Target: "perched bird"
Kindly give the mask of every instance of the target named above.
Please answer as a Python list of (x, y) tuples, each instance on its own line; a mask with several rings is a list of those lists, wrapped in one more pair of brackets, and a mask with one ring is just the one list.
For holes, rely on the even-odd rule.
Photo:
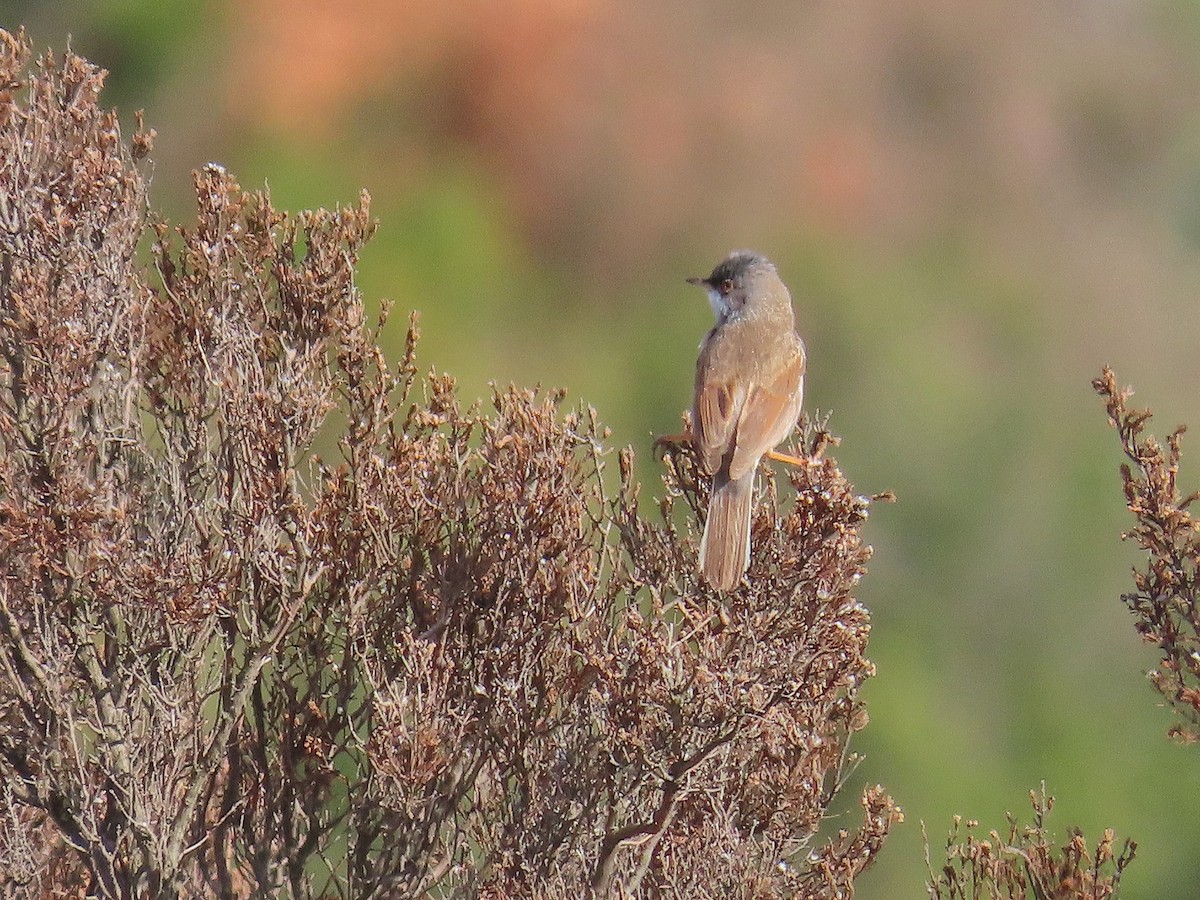
[(699, 556), (699, 570), (712, 587), (724, 591), (737, 586), (750, 561), (750, 527), (755, 471), (763, 455), (797, 464), (802, 461), (773, 452), (795, 427), (801, 409), (806, 358), (805, 346), (795, 330), (791, 296), (772, 263), (757, 253), (737, 250), (716, 266), (709, 276), (687, 280), (705, 289), (718, 320), (701, 345), (696, 371), (691, 436), (704, 471), (714, 479)]

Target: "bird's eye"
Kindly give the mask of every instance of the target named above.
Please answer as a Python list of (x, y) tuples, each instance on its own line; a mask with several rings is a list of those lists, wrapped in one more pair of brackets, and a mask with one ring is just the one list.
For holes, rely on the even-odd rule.
[(727, 294), (731, 292), (733, 288), (733, 281), (730, 279), (725, 279), (721, 284), (721, 294)]

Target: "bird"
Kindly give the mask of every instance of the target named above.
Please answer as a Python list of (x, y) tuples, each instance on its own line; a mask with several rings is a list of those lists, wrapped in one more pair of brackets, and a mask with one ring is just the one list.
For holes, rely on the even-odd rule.
[(799, 465), (804, 461), (774, 450), (793, 431), (801, 411), (807, 354), (796, 328), (791, 295), (772, 262), (758, 252), (734, 250), (706, 276), (686, 279), (706, 291), (717, 321), (702, 342), (696, 366), (690, 435), (702, 469), (713, 481), (698, 559), (699, 572), (714, 590), (729, 591), (739, 584), (750, 563), (750, 526), (756, 469), (764, 456)]

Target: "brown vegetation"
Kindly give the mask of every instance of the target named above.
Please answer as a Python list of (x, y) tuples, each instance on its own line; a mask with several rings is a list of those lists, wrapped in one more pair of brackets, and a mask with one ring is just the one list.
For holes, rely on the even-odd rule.
[[(6, 893), (22, 896), (543, 896), (847, 896), (901, 814), (880, 787), (862, 791), (862, 823), (831, 834), (819, 833), (847, 773), (849, 736), (867, 723), (857, 687), (874, 672), (866, 656), (868, 613), (852, 596), (870, 552), (859, 535), (869, 507), (821, 450), (829, 438), (810, 425), (803, 440), (817, 462), (791, 472), (788, 491), (769, 480), (754, 522), (755, 555), (747, 585), (724, 601), (697, 582), (694, 524), (708, 490), (689, 453), (669, 456), (658, 515), (643, 517), (629, 450), (617, 454), (619, 478), (606, 487), (607, 436), (590, 408), (564, 411), (561, 395), (497, 388), (490, 407), (461, 405), (448, 376), (417, 377), (415, 319), (399, 366), (387, 365), (353, 278), (357, 256), (373, 230), (366, 194), (352, 209), (285, 215), (215, 165), (196, 174), (197, 221), (174, 229), (148, 211), (142, 167), (153, 134), (139, 132), (126, 148), (114, 116), (96, 104), (104, 74), (76, 56), (43, 59), (23, 86), (29, 51), (23, 36), (0, 32), (0, 778), (0, 871)], [(149, 224), (148, 266), (137, 254)]]
[[(670, 451), (655, 514), (644, 516), (630, 449), (613, 454), (593, 409), (566, 409), (561, 393), (496, 388), (490, 405), (462, 405), (450, 377), (417, 373), (415, 316), (402, 360), (390, 367), (377, 344), (387, 311), (371, 324), (353, 278), (358, 255), (374, 228), (368, 205), (287, 215), (213, 165), (196, 174), (197, 221), (171, 228), (148, 209), (144, 167), (154, 136), (140, 127), (126, 147), (114, 115), (97, 105), (104, 74), (77, 56), (42, 59), (28, 78), (26, 39), (0, 33), (0, 883), (10, 896), (595, 896), (848, 897), (901, 813), (881, 787), (863, 790), (861, 823), (832, 833), (826, 826), (853, 763), (847, 740), (867, 723), (857, 689), (874, 671), (865, 655), (870, 618), (853, 596), (870, 552), (860, 535), (869, 508), (823, 451), (834, 443), (821, 424), (803, 423), (801, 448), (814, 462), (767, 481), (753, 524), (754, 555), (747, 582), (724, 599), (703, 587), (694, 570), (696, 525), (708, 487), (689, 450)], [(1163, 659), (1152, 680), (1185, 719), (1174, 732), (1193, 740), (1200, 725), (1200, 626), (1195, 603), (1200, 541), (1177, 480), (1182, 428), (1158, 445), (1108, 369), (1096, 383), (1131, 463), (1122, 470), (1136, 541), (1150, 557), (1125, 600)], [(1116, 852), (1111, 831), (1092, 850), (1077, 830), (1059, 847), (1044, 828), (1053, 799), (1033, 792), (1034, 824), (981, 838), (957, 819), (930, 897), (1114, 897), (1135, 845)]]
[(1119, 388), (1113, 370), (1106, 368), (1093, 385), (1106, 404), (1110, 424), (1117, 429), (1124, 453), (1130, 461), (1120, 467), (1127, 504), (1137, 523), (1123, 537), (1137, 544), (1146, 554), (1145, 566), (1134, 571), (1134, 590), (1121, 596), (1136, 620), (1135, 627), (1145, 641), (1158, 647), (1161, 657), (1159, 667), (1149, 673), (1150, 680), (1183, 720), (1171, 728), (1172, 735), (1190, 743), (1200, 737), (1200, 611), (1197, 606), (1200, 558), (1200, 531), (1190, 509), (1200, 492), (1181, 495), (1178, 483), (1182, 438), (1187, 426), (1179, 426), (1168, 435), (1165, 449), (1157, 439), (1144, 433), (1151, 411), (1128, 408), (1127, 401), (1133, 391)]
[[(929, 897), (933, 900), (967, 900), (971, 898), (1036, 898), (1040, 900), (1107, 900), (1117, 895), (1121, 877), (1136, 852), (1136, 843), (1127, 840), (1119, 852), (1114, 852), (1115, 835), (1107, 829), (1094, 851), (1090, 851), (1086, 840), (1077, 829), (1071, 829), (1068, 841), (1059, 848), (1046, 829), (1045, 820), (1053, 808), (1054, 798), (1048, 795), (1043, 784), (1040, 791), (1029, 792), (1034, 815), (1032, 825), (1021, 826), (1012, 815), (1008, 815), (1008, 830), (1003, 836), (993, 829), (986, 838), (977, 837), (978, 822), (956, 818), (946, 843), (946, 863), (936, 875), (930, 865)], [(965, 823), (965, 835), (959, 834)]]

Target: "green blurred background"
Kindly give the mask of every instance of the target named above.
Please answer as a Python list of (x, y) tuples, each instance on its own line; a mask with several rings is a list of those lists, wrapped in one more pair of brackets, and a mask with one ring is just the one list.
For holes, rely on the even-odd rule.
[[(677, 429), (710, 309), (684, 276), (704, 273), (732, 247), (767, 252), (791, 285), (811, 360), (807, 408), (832, 409), (842, 467), (863, 492), (895, 489), (899, 503), (877, 508), (868, 530), (877, 554), (861, 595), (874, 614), (871, 654), (880, 671), (865, 690), (873, 721), (856, 746), (867, 755), (844, 800), (850, 824), (861, 784), (882, 781), (908, 814), (859, 888), (864, 899), (924, 896), (923, 820), (937, 852), (955, 812), (1001, 828), (1006, 809), (1027, 818), (1027, 791), (1043, 780), (1058, 800), (1051, 827), (1081, 826), (1094, 843), (1106, 825), (1141, 842), (1125, 883), (1127, 898), (1195, 898), (1200, 880), (1200, 751), (1164, 739), (1171, 719), (1142, 675), (1157, 656), (1139, 643), (1119, 598), (1137, 555), (1117, 537), (1129, 523), (1119, 488), (1117, 442), (1088, 383), (1107, 362), (1159, 412), (1157, 432), (1200, 417), (1200, 306), (1200, 3), (1111, 0), (977, 4), (915, 0), (619, 3), (614, 0), (382, 0), (213, 2), (138, 0), (0, 3), (0, 25), (26, 24), (37, 47), (67, 45), (111, 70), (108, 94), (130, 128), (137, 107), (158, 130), (151, 202), (177, 220), (190, 215), (190, 170), (214, 159), (288, 209), (352, 202), (365, 186), (382, 225), (360, 268), (364, 294), (423, 311), (422, 363), (456, 373), (467, 396), (485, 395), (487, 380), (561, 386), (600, 409), (617, 445), (635, 445), (646, 481), (659, 477), (649, 452), (652, 434)], [(405, 317), (397, 313), (389, 334), (397, 355)], [(1200, 482), (1200, 468), (1185, 461), (1185, 481)]]

